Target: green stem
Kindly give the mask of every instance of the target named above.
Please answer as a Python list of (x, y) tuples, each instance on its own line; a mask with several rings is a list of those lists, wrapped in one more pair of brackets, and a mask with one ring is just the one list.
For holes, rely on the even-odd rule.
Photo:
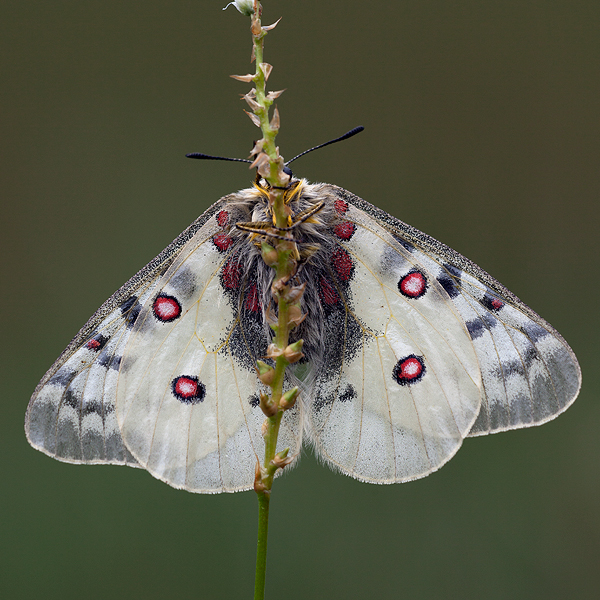
[(258, 494), (259, 517), (256, 564), (256, 572), (255, 583), (254, 600), (263, 600), (265, 594), (266, 572), (267, 547), (270, 492), (265, 492)]
[[(288, 282), (296, 270), (297, 264), (292, 258), (298, 254), (294, 241), (280, 240), (274, 245), (278, 255), (274, 280), (274, 298), (278, 309), (277, 329), (273, 343), (277, 351), (270, 354), (270, 358), (275, 358), (275, 367), (268, 385), (271, 389), (271, 399), (265, 398), (263, 409), (267, 417), (264, 435), (265, 447), (264, 463), (258, 464), (255, 482), (255, 490), (258, 496), (259, 513), (256, 570), (254, 600), (263, 600), (265, 592), (268, 521), (271, 489), (276, 472), (287, 464), (287, 449), (277, 455), (277, 444), (279, 431), (284, 412), (291, 407), (287, 399), (282, 400), (285, 370), (290, 363), (295, 361), (293, 347), (288, 351), (292, 354), (281, 354), (288, 348), (290, 333), (294, 325), (290, 320), (290, 305), (286, 295), (289, 290)], [(256, 65), (256, 70), (252, 80), (255, 86), (254, 96), (255, 102), (249, 102), (257, 119), (263, 135), (260, 145), (262, 157), (257, 157), (257, 162), (267, 168), (258, 167), (258, 172), (268, 183), (269, 205), (275, 226), (281, 228), (289, 227), (289, 210), (285, 203), (286, 192), (290, 177), (283, 172), (283, 161), (275, 144), (275, 139), (279, 130), (279, 120), (277, 116), (270, 120), (269, 110), (276, 95), (267, 96), (265, 71), (270, 68), (263, 61), (264, 38), (268, 29), (262, 27), (260, 16), (262, 9), (258, 0), (254, 0), (254, 12), (252, 19), (253, 48)]]

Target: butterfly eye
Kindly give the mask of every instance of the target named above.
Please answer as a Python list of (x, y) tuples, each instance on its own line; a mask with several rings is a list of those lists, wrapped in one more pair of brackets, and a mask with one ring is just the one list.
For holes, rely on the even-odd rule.
[(202, 402), (205, 396), (205, 387), (203, 383), (199, 381), (198, 377), (192, 376), (179, 376), (172, 381), (172, 391), (175, 397), (183, 403), (186, 404), (196, 404)]

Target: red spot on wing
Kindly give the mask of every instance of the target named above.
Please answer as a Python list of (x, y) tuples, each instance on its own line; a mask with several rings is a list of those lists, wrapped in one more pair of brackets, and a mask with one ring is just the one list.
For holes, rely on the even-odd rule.
[(338, 224), (334, 226), (334, 233), (341, 239), (345, 240), (349, 240), (354, 234), (356, 230), (354, 223), (347, 221)]
[(334, 288), (325, 277), (321, 277), (320, 280), (319, 290), (319, 294), (323, 302), (328, 305), (336, 305), (339, 301), (339, 296)]
[(160, 294), (155, 300), (153, 304), (153, 313), (158, 320), (164, 322), (170, 322), (178, 318), (181, 314), (182, 308), (178, 300), (173, 296), (164, 294)]
[(504, 304), (501, 300), (497, 299), (493, 299), (491, 302), (491, 306), (495, 309), (498, 310), (504, 306)]
[(419, 298), (424, 294), (427, 288), (427, 281), (424, 275), (418, 271), (413, 271), (401, 278), (398, 284), (398, 287), (401, 293), (406, 296), (412, 298)]
[(229, 221), (229, 214), (226, 210), (221, 210), (217, 215), (216, 219), (219, 226), (222, 227), (226, 227)]
[(400, 385), (406, 385), (416, 383), (425, 373), (425, 367), (423, 359), (415, 355), (410, 355), (398, 361), (393, 370), (393, 376), (396, 382)]
[(334, 208), (338, 214), (345, 214), (348, 210), (349, 206), (348, 203), (340, 199), (336, 199), (334, 202)]
[(213, 242), (219, 252), (223, 252), (230, 248), (233, 243), (233, 241), (227, 234), (223, 233), (217, 233), (213, 238)]
[(95, 351), (101, 348), (101, 342), (96, 339), (91, 339), (86, 343), (86, 348)]
[(200, 402), (204, 399), (205, 393), (205, 386), (199, 381), (198, 377), (184, 375), (175, 378), (171, 384), (173, 395), (184, 404), (195, 404)]
[(237, 261), (237, 259), (230, 259), (225, 264), (221, 272), (221, 278), (224, 286), (230, 289), (237, 289), (239, 286), (242, 273), (241, 266)]
[(246, 295), (245, 300), (245, 308), (253, 312), (259, 312), (261, 309), (261, 303), (258, 296), (257, 286), (253, 283), (249, 288)]
[(350, 255), (342, 248), (338, 247), (331, 253), (331, 263), (340, 280), (347, 281), (352, 277), (354, 266)]

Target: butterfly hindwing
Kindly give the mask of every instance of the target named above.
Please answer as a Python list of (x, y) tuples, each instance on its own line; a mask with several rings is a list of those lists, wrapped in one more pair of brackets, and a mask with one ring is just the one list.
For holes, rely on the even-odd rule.
[[(318, 452), (340, 470), (361, 480), (383, 483), (405, 481), (423, 476), (438, 468), (454, 454), (469, 431), (479, 411), (481, 400), (479, 369), (476, 356), (464, 323), (433, 274), (415, 262), (414, 257), (381, 226), (355, 207), (348, 206), (343, 209), (343, 220), (333, 228), (340, 233), (338, 247), (330, 253), (332, 277), (339, 302), (337, 321), (344, 323), (339, 331), (326, 335), (338, 360), (327, 360), (321, 374), (317, 375), (314, 390), (315, 398), (309, 413), (314, 442)], [(328, 315), (325, 320), (326, 329), (332, 316)]]
[[(158, 284), (153, 301), (146, 303), (137, 320), (122, 359), (117, 392), (117, 417), (124, 441), (139, 463), (155, 476), (177, 487), (199, 492), (237, 491), (253, 487), (256, 461), (265, 450), (260, 428), (265, 418), (258, 404), (259, 393), (263, 390), (256, 375), (255, 361), (265, 354), (269, 334), (264, 322), (262, 307), (256, 291), (256, 270), (246, 258), (252, 251), (244, 237), (234, 241), (215, 218), (210, 220), (183, 249)], [(298, 454), (301, 442), (300, 405), (285, 415), (278, 449), (290, 448), (292, 456)]]

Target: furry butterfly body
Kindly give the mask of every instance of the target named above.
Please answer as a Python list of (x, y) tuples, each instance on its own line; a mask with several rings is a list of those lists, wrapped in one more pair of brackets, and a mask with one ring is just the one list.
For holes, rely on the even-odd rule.
[[(300, 266), (295, 283), (306, 283), (302, 309), (309, 316), (293, 331), (293, 339), (304, 339), (304, 360), (289, 369), (285, 386), (302, 388), (299, 402), (284, 415), (277, 448), (298, 456), (305, 440), (331, 465), (360, 480), (378, 483), (403, 482), (430, 474), (453, 456), (465, 437), (540, 424), (563, 412), (576, 398), (582, 377), (574, 354), (558, 332), (489, 275), (457, 252), (338, 187), (299, 181), (289, 190), (286, 201), (297, 222), (291, 233), (297, 242)], [(260, 257), (260, 234), (235, 226), (270, 223), (266, 190), (258, 186), (221, 199), (202, 215), (167, 248), (120, 289), (91, 318), (36, 387), (26, 415), (26, 432), (31, 445), (58, 459), (76, 463), (112, 463), (142, 467), (173, 486), (200, 493), (252, 489), (256, 459), (265, 451), (260, 429), (264, 420), (258, 399), (264, 388), (256, 376), (255, 361), (264, 357), (271, 338), (270, 315), (272, 271)]]

